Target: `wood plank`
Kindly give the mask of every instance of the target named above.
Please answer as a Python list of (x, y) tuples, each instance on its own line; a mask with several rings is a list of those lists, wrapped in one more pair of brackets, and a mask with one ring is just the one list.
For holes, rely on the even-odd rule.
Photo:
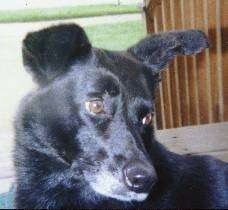
[[(208, 122), (206, 123), (219, 122), (213, 120), (214, 115), (213, 117), (212, 93), (211, 78), (211, 71), (210, 56), (209, 49), (205, 49), (205, 67), (206, 79), (207, 91), (208, 109)], [(204, 32), (209, 39), (209, 22), (208, 17), (209, 13), (208, 0), (202, 0), (203, 10), (204, 28)]]
[(156, 32), (154, 30), (154, 11), (155, 11), (157, 6), (160, 5), (162, 0), (145, 0), (143, 2), (144, 4), (144, 8), (143, 9), (145, 14), (144, 18), (145, 17), (146, 24), (148, 33), (152, 33)]
[(224, 151), (222, 152), (228, 151), (228, 122), (224, 123), (219, 123), (211, 124), (196, 126), (189, 126), (175, 129), (157, 130), (156, 133), (157, 139), (162, 143), (166, 145), (170, 150), (181, 154), (192, 153), (204, 153), (217, 152)]
[[(189, 59), (185, 56), (183, 57), (184, 63), (180, 63), (180, 69), (183, 69), (179, 72), (180, 90), (181, 99), (182, 121), (182, 126), (185, 126), (190, 125), (190, 101), (189, 88), (188, 67), (188, 63), (187, 59)], [(186, 29), (185, 17), (186, 17), (184, 1), (186, 0), (180, 0), (181, 18), (181, 29)]]
[[(173, 127), (173, 120), (172, 116), (173, 116), (172, 108), (172, 104), (170, 84), (170, 68), (168, 67), (166, 67), (161, 74), (162, 80), (161, 82), (163, 91), (164, 110), (165, 118), (165, 123), (166, 127), (163, 128), (169, 128)], [(170, 17), (167, 17), (167, 11), (171, 10), (170, 9), (169, 6), (166, 1), (163, 0), (161, 5), (162, 11), (162, 18), (163, 22), (162, 23), (163, 31), (167, 31), (167, 30), (171, 29), (171, 28), (170, 24), (167, 23), (167, 19)]]
[(228, 1), (226, 0), (221, 0), (221, 26), (222, 44), (222, 54), (223, 52), (222, 59), (222, 83), (223, 87), (224, 107), (224, 120), (228, 120), (228, 79)]
[[(209, 72), (207, 72), (206, 57), (206, 53), (207, 52), (203, 51), (196, 56), (196, 76), (198, 87), (199, 110), (199, 120), (200, 124), (203, 124), (208, 123), (210, 118), (209, 103), (210, 94), (208, 90), (209, 90), (208, 83), (209, 76)], [(204, 16), (204, 10), (203, 5), (204, 7), (202, 0), (194, 0), (195, 21), (195, 28), (204, 31), (205, 27)]]
[[(216, 1), (216, 42), (217, 65), (217, 69), (218, 85), (218, 107), (219, 105), (218, 112), (218, 121), (220, 122), (224, 121), (224, 109), (227, 109), (227, 103), (225, 107), (224, 101), (223, 86), (223, 72), (222, 59), (223, 55), (222, 48), (223, 43), (222, 42), (222, 34), (221, 15), (223, 11), (220, 8), (224, 6), (224, 10), (225, 8), (227, 13), (228, 8), (224, 5), (223, 5), (221, 1)], [(226, 93), (228, 93), (227, 91)]]
[[(181, 122), (181, 126), (184, 126), (189, 125), (189, 117), (190, 113), (189, 112), (189, 95), (188, 86), (187, 61), (185, 56), (178, 56), (176, 59), (177, 61), (179, 89), (179, 98), (180, 108), (181, 114), (180, 112)], [(175, 18), (175, 29), (184, 29), (184, 19), (185, 15), (184, 11), (183, 2), (185, 0), (175, 0), (174, 5), (175, 6), (174, 11), (174, 14), (177, 10), (180, 18)]]
[[(164, 104), (163, 87), (161, 81), (160, 83), (156, 93), (156, 101), (155, 106), (156, 114), (155, 118), (156, 122), (156, 125), (158, 129), (161, 129), (166, 127), (165, 113), (164, 108)], [(163, 22), (162, 17), (162, 12), (161, 5), (158, 5), (155, 10), (154, 17), (154, 29), (155, 33), (158, 33), (163, 31), (162, 22)]]
[[(163, 81), (169, 83), (168, 96), (170, 104), (170, 113), (166, 113), (170, 115), (170, 122), (171, 122), (170, 126), (165, 127), (168, 128), (181, 126), (180, 125), (179, 121), (180, 117), (180, 110), (178, 104), (178, 90), (177, 92), (178, 87), (176, 79), (177, 79), (176, 74), (177, 76), (177, 70), (175, 67), (175, 60), (172, 60), (169, 64), (167, 69), (165, 69), (165, 74), (168, 74), (167, 81)], [(169, 31), (174, 29), (173, 19), (175, 19), (171, 17), (173, 16), (171, 10), (172, 12), (172, 1), (174, 0), (165, 0), (167, 1), (162, 1), (164, 2), (163, 7), (164, 5), (164, 17), (165, 17), (163, 22), (165, 27), (164, 26), (164, 31)]]
[[(188, 70), (187, 74), (188, 82), (189, 102), (189, 121), (188, 125), (192, 125), (199, 124), (199, 115), (198, 96), (196, 74), (196, 61), (195, 56), (188, 56), (187, 58), (186, 56), (187, 64), (187, 70)], [(192, 0), (185, 1), (185, 0), (181, 3), (183, 4), (184, 12), (185, 16), (183, 24), (185, 29), (190, 29), (195, 28), (195, 24), (194, 19), (195, 19), (194, 12), (194, 1)]]
[(154, 12), (152, 10), (151, 12), (150, 5), (151, 3), (150, 2), (152, 1), (148, 0), (144, 0), (143, 3), (143, 9), (144, 13), (143, 18), (146, 23), (147, 32), (150, 33), (154, 33), (154, 28), (153, 23), (154, 25), (154, 19), (151, 18), (152, 13)]
[[(216, 0), (207, 0), (206, 3), (207, 9), (208, 7), (207, 12), (208, 26), (210, 26), (210, 30), (208, 32), (208, 37), (210, 41), (209, 59), (210, 65), (210, 74), (211, 82), (210, 80), (211, 86), (211, 96), (211, 101), (212, 105), (211, 109), (212, 113), (212, 122), (216, 122), (220, 121), (219, 118), (219, 111), (218, 84), (218, 70), (217, 55), (221, 56), (221, 52), (217, 52), (218, 42), (218, 37), (216, 32), (216, 28), (219, 26), (216, 23)], [(221, 30), (220, 28), (217, 30)]]
[[(170, 76), (171, 82), (171, 89), (172, 89), (171, 93), (173, 105), (172, 104), (173, 110), (173, 116), (174, 127), (180, 127), (182, 124), (181, 114), (180, 99), (179, 75), (179, 68), (178, 61), (177, 57), (175, 57), (170, 67), (170, 71), (171, 77)], [(181, 20), (181, 18), (177, 19), (176, 16), (181, 16), (181, 11), (178, 7), (179, 3), (179, 0), (170, 0), (170, 16), (171, 26), (171, 30), (175, 30), (178, 29), (179, 23), (178, 25), (178, 20)]]

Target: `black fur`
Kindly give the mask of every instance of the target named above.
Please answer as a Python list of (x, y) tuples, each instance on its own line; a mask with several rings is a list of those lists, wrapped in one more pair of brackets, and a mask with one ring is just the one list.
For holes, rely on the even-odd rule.
[(154, 71), (158, 71), (164, 68), (167, 63), (171, 60), (177, 55), (191, 55), (199, 52), (208, 47), (209, 45), (204, 33), (202, 31), (194, 30), (190, 30), (186, 31), (174, 31), (167, 33), (157, 34), (148, 37), (129, 49), (129, 51), (137, 57), (141, 61), (146, 65), (152, 67)]
[(22, 49), (24, 65), (28, 67), (28, 71), (31, 71), (34, 76), (34, 79), (41, 84), (46, 84), (61, 74), (68, 70), (72, 63), (79, 59), (81, 60), (86, 58), (92, 48), (86, 36), (84, 31), (78, 26), (73, 25), (63, 25), (57, 26), (37, 32), (29, 33), (23, 43), (23, 51)]
[[(153, 109), (155, 90), (159, 80), (158, 72), (170, 59), (179, 54), (195, 54), (208, 46), (207, 40), (202, 32), (191, 30), (159, 34), (148, 37), (125, 52), (114, 52), (92, 48), (83, 30), (78, 25), (61, 25), (28, 34), (24, 41), (23, 50), (24, 63), (40, 86), (36, 91), (31, 93), (24, 98), (19, 109), (15, 123), (16, 143), (14, 156), (17, 178), (17, 186), (15, 203), (17, 208), (58, 209), (75, 208), (97, 209), (146, 208), (228, 208), (227, 164), (208, 156), (185, 156), (172, 153), (155, 140), (152, 126), (146, 126), (141, 123), (142, 118)], [(158, 182), (151, 190), (146, 200), (142, 201), (121, 201), (98, 193), (93, 190), (89, 183), (101, 170), (106, 170), (113, 174), (118, 174), (124, 165), (132, 158), (139, 158), (155, 168), (158, 178)], [(94, 115), (90, 114), (85, 108), (85, 102), (91, 98), (102, 98), (105, 106), (105, 113)], [(119, 189), (120, 195), (125, 193), (124, 189)]]

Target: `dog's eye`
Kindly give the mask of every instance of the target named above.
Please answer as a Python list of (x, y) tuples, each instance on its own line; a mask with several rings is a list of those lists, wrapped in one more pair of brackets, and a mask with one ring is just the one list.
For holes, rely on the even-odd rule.
[(104, 105), (102, 100), (100, 99), (97, 99), (93, 100), (85, 102), (85, 106), (87, 110), (91, 113), (96, 114), (103, 113), (104, 111)]
[(145, 125), (150, 125), (152, 122), (154, 113), (148, 113), (142, 120), (142, 124)]

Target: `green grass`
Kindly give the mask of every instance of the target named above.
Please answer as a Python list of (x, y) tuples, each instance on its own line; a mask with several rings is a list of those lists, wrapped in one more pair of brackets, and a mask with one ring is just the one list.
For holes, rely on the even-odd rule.
[(93, 46), (94, 46), (111, 50), (122, 50), (132, 45), (138, 41), (146, 35), (146, 32), (145, 27), (142, 23), (142, 21), (129, 21), (129, 22), (110, 24), (106, 24), (93, 26), (85, 27), (86, 32)]
[(99, 16), (117, 14), (133, 13), (137, 13), (139, 12), (139, 8), (135, 5), (111, 5), (105, 4), (107, 5), (98, 5), (82, 6), (66, 7), (58, 8), (36, 9), (27, 9), (11, 11), (6, 11), (0, 10), (0, 23), (19, 22), (23, 22), (40, 21), (45, 20), (66, 19), (73, 18), (86, 17)]

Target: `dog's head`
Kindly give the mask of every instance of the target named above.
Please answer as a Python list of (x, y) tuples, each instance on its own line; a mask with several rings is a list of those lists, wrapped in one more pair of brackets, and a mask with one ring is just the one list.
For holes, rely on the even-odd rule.
[(197, 53), (209, 46), (204, 33), (196, 30), (176, 31), (157, 34), (149, 36), (127, 50), (119, 52), (114, 52), (92, 47), (85, 33), (81, 27), (72, 24), (56, 26), (28, 34), (23, 43), (23, 58), (26, 69), (32, 73), (34, 79), (40, 87), (28, 102), (28, 107), (26, 111), (32, 120), (30, 127), (32, 135), (39, 136), (37, 141), (43, 147), (47, 145), (52, 148), (52, 152), (68, 165), (72, 173), (93, 191), (101, 195), (123, 201), (142, 201), (147, 198), (149, 191), (156, 183), (158, 179), (156, 169), (153, 165), (153, 154), (149, 154), (148, 150), (153, 140), (153, 129), (151, 124), (154, 112), (154, 92), (159, 80), (159, 74), (166, 64), (177, 55), (189, 55)]

